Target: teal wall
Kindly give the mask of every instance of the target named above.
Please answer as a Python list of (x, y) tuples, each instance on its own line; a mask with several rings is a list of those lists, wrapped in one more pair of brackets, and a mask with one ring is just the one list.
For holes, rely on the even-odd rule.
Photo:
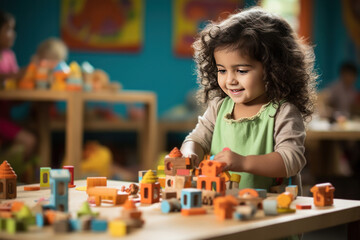
[[(333, 0), (329, 1), (319, 0), (314, 0), (314, 11), (313, 15), (314, 19), (313, 32), (313, 42), (315, 45), (315, 50), (317, 67), (320, 78), (319, 88), (321, 89), (327, 86), (337, 79), (339, 67), (342, 61), (349, 60), (356, 62), (360, 71), (360, 46), (356, 49), (355, 44), (351, 38), (345, 25), (343, 17), (343, 8), (341, 0)], [(357, 83), (357, 87), (360, 88), (360, 73)]]
[[(79, 62), (88, 61), (98, 68), (104, 69), (110, 76), (112, 80), (121, 82), (125, 89), (135, 89), (156, 91), (158, 98), (158, 110), (159, 116), (170, 108), (183, 102), (188, 91), (197, 87), (193, 61), (189, 58), (180, 58), (175, 56), (172, 49), (172, 0), (144, 0), (144, 41), (142, 50), (138, 53), (133, 54), (115, 53), (95, 53), (70, 51), (69, 61), (75, 60)], [(342, 0), (327, 1), (321, 0), (314, 0), (313, 43), (314, 43), (318, 70), (320, 74), (320, 80), (319, 89), (324, 87), (337, 78), (339, 64), (344, 60), (353, 60), (359, 62), (360, 50), (356, 49), (344, 25), (342, 14)], [(20, 66), (25, 66), (41, 41), (50, 36), (60, 36), (59, 22), (60, 16), (60, 6), (61, 0), (0, 0), (0, 8), (15, 15), (17, 22), (17, 39), (13, 48), (17, 56)], [(246, 0), (246, 7), (255, 4), (256, 0)]]
[[(133, 54), (115, 53), (101, 53), (79, 52), (71, 51), (69, 55), (68, 62), (74, 60), (79, 62), (88, 61), (96, 67), (105, 70), (110, 76), (111, 80), (118, 81), (122, 84), (124, 89), (137, 90), (146, 90), (155, 91), (158, 96), (158, 113), (161, 114), (175, 105), (180, 104), (184, 102), (186, 93), (190, 90), (197, 87), (194, 71), (195, 65), (191, 58), (180, 58), (175, 56), (172, 50), (172, 1), (168, 0), (149, 0), (144, 2), (144, 41), (142, 50), (138, 53)], [(60, 36), (60, 0), (0, 0), (0, 8), (13, 14), (17, 20), (17, 38), (13, 50), (15, 51), (20, 66), (25, 66), (41, 41), (50, 36)]]

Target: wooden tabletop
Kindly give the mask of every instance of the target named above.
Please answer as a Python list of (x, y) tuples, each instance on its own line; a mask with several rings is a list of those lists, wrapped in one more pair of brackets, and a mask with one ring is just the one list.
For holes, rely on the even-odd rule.
[[(360, 201), (334, 199), (334, 206), (322, 208), (315, 208), (313, 204), (313, 199), (309, 197), (299, 197), (290, 205), (294, 209), (296, 204), (312, 204), (312, 210), (298, 210), (294, 213), (275, 216), (264, 216), (263, 211), (259, 210), (253, 220), (243, 221), (231, 220), (221, 221), (217, 220), (213, 212), (212, 208), (207, 208), (208, 211), (206, 215), (194, 216), (189, 217), (183, 216), (179, 213), (163, 214), (161, 212), (159, 203), (148, 206), (142, 206), (138, 203), (139, 208), (142, 210), (145, 223), (142, 228), (134, 230), (122, 239), (231, 239), (256, 239), (277, 238), (309, 231), (311, 231), (360, 220)], [(8, 235), (4, 233), (0, 233), (8, 239), (88, 239), (115, 239), (108, 233), (79, 232), (63, 234), (54, 234), (51, 227), (46, 227), (43, 229), (38, 229), (34, 226), (29, 232), (12, 235)], [(27, 205), (33, 206), (37, 203), (34, 201), (42, 197), (50, 197), (50, 189), (33, 192), (27, 192), (23, 191), (23, 186), (18, 186), (18, 200), (24, 201)], [(69, 190), (69, 211), (75, 216), (76, 212), (87, 198), (86, 193), (73, 188)], [(120, 216), (121, 207), (115, 207), (109, 206), (92, 207), (93, 211), (100, 212), (100, 217), (110, 220)], [(129, 182), (108, 181), (108, 186), (120, 188), (122, 185), (129, 186)], [(85, 186), (87, 181), (82, 180), (74, 182), (78, 186)]]

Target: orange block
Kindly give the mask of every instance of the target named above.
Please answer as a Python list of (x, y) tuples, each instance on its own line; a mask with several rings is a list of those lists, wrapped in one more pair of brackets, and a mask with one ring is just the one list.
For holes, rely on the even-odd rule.
[(25, 186), (24, 189), (24, 191), (36, 191), (40, 190), (40, 186)]
[(188, 216), (197, 215), (206, 214), (206, 209), (202, 208), (191, 208), (189, 209), (181, 209), (181, 214), (184, 216)]
[(297, 204), (296, 207), (296, 209), (302, 210), (303, 209), (310, 209), (313, 207), (310, 205)]

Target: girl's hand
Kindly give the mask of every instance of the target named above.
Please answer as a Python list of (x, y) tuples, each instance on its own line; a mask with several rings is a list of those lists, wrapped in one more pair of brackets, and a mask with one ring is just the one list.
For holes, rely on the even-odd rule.
[(245, 157), (234, 152), (227, 148), (228, 149), (225, 149), (216, 155), (214, 157), (214, 161), (222, 162), (226, 163), (226, 165), (223, 170), (224, 171), (235, 171), (239, 172), (243, 171), (243, 167), (242, 167)]

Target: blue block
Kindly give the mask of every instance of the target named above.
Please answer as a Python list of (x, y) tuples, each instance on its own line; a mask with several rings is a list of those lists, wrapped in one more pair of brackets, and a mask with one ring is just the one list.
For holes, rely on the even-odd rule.
[(81, 231), (81, 223), (79, 219), (71, 219), (69, 220), (70, 230), (73, 231)]
[(103, 232), (107, 230), (107, 226), (108, 224), (106, 220), (100, 219), (93, 219), (91, 222), (91, 230), (95, 232)]
[(264, 199), (267, 197), (267, 190), (265, 189), (254, 189), (258, 192), (259, 196), (260, 197)]
[(201, 189), (189, 188), (185, 188), (187, 189), (183, 189), (181, 193), (181, 207), (184, 209), (196, 208), (200, 208), (202, 205), (202, 193)]
[(41, 228), (44, 227), (45, 223), (44, 217), (42, 213), (37, 213), (36, 216), (36, 225)]

